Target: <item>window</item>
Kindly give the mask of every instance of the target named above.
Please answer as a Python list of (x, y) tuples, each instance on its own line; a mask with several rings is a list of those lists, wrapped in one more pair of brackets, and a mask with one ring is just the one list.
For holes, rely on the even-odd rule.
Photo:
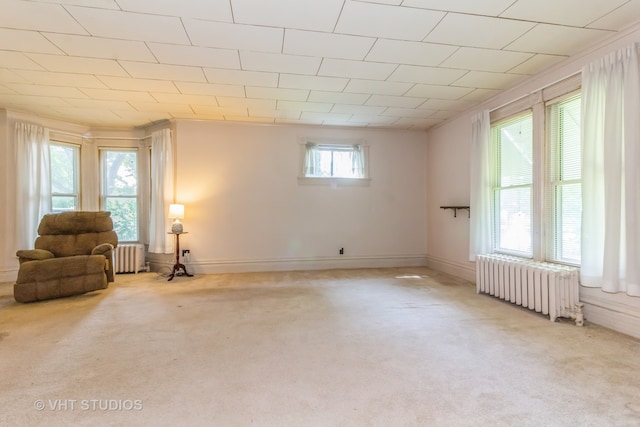
[(494, 246), (496, 251), (512, 253), (527, 256), (532, 256), (532, 205), (533, 183), (533, 128), (532, 113), (497, 124), (492, 127), (492, 136), (495, 149), (496, 183), (494, 190)]
[(101, 160), (101, 208), (111, 212), (114, 223), (114, 228), (118, 235), (119, 240), (125, 242), (139, 240), (138, 219), (138, 182), (137, 151), (131, 150), (102, 149), (100, 152)]
[(575, 95), (547, 105), (548, 182), (547, 193), (548, 258), (551, 260), (575, 264), (580, 264), (581, 250), (580, 243), (582, 206), (581, 185), (581, 99), (579, 95)]
[(307, 143), (305, 147), (304, 172), (304, 177), (317, 178), (352, 178), (361, 179), (366, 177), (364, 146), (357, 144), (350, 145), (344, 144), (323, 144)]
[(79, 207), (79, 147), (74, 145), (55, 142), (52, 141), (49, 146), (50, 154), (50, 161), (52, 212), (59, 212), (77, 210)]

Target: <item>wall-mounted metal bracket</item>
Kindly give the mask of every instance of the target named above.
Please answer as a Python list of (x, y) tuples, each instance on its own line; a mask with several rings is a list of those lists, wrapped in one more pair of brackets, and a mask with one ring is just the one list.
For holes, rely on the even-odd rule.
[(457, 210), (467, 210), (468, 212), (468, 216), (470, 219), (470, 207), (468, 206), (442, 206), (439, 208), (444, 209), (452, 209), (454, 212), (454, 217), (457, 217)]

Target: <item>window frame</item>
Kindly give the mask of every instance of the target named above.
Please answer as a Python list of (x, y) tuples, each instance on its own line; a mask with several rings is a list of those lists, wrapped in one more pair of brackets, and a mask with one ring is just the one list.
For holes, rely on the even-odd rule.
[[(493, 251), (497, 253), (513, 255), (528, 258), (533, 257), (535, 243), (534, 240), (534, 199), (535, 175), (534, 164), (535, 160), (534, 149), (535, 145), (534, 140), (534, 112), (530, 109), (518, 113), (497, 121), (491, 124), (492, 156), (494, 175), (492, 202), (492, 220), (494, 225), (493, 230), (492, 243)], [(531, 150), (532, 158), (531, 183), (526, 184), (516, 184), (504, 186), (500, 186), (500, 179), (501, 153), (499, 147), (500, 141), (498, 137), (500, 130), (503, 126), (517, 122), (526, 118), (530, 118), (532, 125)], [(530, 250), (529, 252), (508, 248), (501, 247), (500, 243), (501, 239), (501, 228), (502, 221), (499, 201), (501, 193), (511, 190), (521, 189), (524, 188), (529, 188), (529, 207), (530, 213), (529, 230)]]
[[(299, 139), (300, 155), (300, 165), (298, 179), (298, 183), (302, 185), (320, 185), (336, 187), (341, 186), (369, 186), (371, 179), (369, 173), (369, 146), (361, 139), (342, 139), (344, 140), (321, 138), (308, 138), (304, 137)], [(315, 144), (322, 149), (333, 152), (339, 151), (346, 152), (350, 152), (354, 151), (354, 147), (358, 146), (361, 152), (363, 163), (363, 177), (321, 176), (310, 176), (305, 174), (306, 166), (306, 158), (307, 144)]]
[[(101, 210), (107, 210), (108, 198), (134, 199), (136, 204), (136, 211), (135, 232), (136, 240), (124, 240), (119, 235), (119, 241), (123, 243), (139, 243), (141, 240), (141, 196), (140, 154), (138, 149), (134, 147), (120, 146), (98, 146), (98, 152), (99, 174), (99, 205)], [(107, 183), (105, 161), (108, 152), (126, 152), (135, 154), (136, 158), (135, 164), (136, 170), (136, 194), (129, 196), (118, 195), (117, 196), (106, 194), (106, 187)]]
[(75, 205), (72, 211), (76, 211), (81, 209), (82, 198), (81, 175), (80, 177), (81, 169), (81, 155), (82, 145), (71, 143), (52, 138), (49, 142), (50, 156), (52, 158), (51, 147), (58, 146), (73, 149), (73, 188), (75, 191), (71, 193), (66, 193), (54, 192), (53, 183), (53, 165), (51, 165), (50, 173), (51, 191), (51, 202), (52, 212), (63, 212), (60, 210), (55, 210), (54, 205), (54, 197), (71, 197), (75, 198)]

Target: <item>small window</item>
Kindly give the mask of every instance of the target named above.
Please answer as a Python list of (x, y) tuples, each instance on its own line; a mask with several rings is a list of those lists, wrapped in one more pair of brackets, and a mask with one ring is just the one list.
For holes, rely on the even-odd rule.
[(50, 150), (50, 158), (51, 166), (50, 170), (51, 178), (51, 193), (52, 211), (57, 213), (60, 212), (77, 210), (79, 206), (79, 181), (78, 177), (79, 165), (79, 147), (74, 145), (55, 142), (52, 141), (49, 146)]
[(139, 240), (138, 211), (138, 182), (137, 151), (131, 150), (102, 149), (100, 153), (101, 157), (101, 205), (102, 209), (110, 211), (119, 240), (123, 242), (135, 242)]
[(304, 152), (302, 170), (302, 174), (303, 178), (312, 180), (316, 179), (320, 180), (325, 179), (341, 180), (341, 182), (356, 181), (363, 181), (368, 178), (367, 167), (367, 151), (365, 146), (361, 144), (345, 144), (315, 143), (309, 142), (304, 145)]

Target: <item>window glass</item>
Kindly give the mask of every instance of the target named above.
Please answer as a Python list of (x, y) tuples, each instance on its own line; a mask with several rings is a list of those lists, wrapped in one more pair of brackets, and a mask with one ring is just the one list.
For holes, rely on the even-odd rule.
[(311, 143), (306, 145), (304, 172), (304, 177), (325, 177), (348, 178), (365, 178), (365, 159), (364, 148), (359, 145), (341, 145), (313, 144)]
[(74, 145), (50, 142), (51, 182), (52, 206), (53, 212), (59, 212), (77, 210), (79, 206), (79, 181), (78, 177), (79, 163), (79, 147)]
[(549, 176), (548, 195), (548, 213), (547, 217), (549, 241), (549, 259), (569, 263), (579, 264), (581, 252), (580, 246), (581, 220), (582, 213), (581, 206), (582, 202), (581, 187), (581, 99), (579, 95), (571, 97), (551, 104), (547, 106), (548, 135), (547, 139), (549, 148), (548, 163)]
[(138, 182), (137, 151), (103, 149), (101, 153), (102, 181), (102, 195), (101, 200), (103, 209), (111, 212), (114, 223), (114, 229), (117, 233), (120, 241), (138, 241)]
[(492, 127), (496, 159), (496, 184), (494, 194), (494, 208), (495, 234), (494, 241), (495, 251), (515, 253), (532, 256), (532, 195), (533, 173), (533, 132), (532, 115), (528, 114)]

